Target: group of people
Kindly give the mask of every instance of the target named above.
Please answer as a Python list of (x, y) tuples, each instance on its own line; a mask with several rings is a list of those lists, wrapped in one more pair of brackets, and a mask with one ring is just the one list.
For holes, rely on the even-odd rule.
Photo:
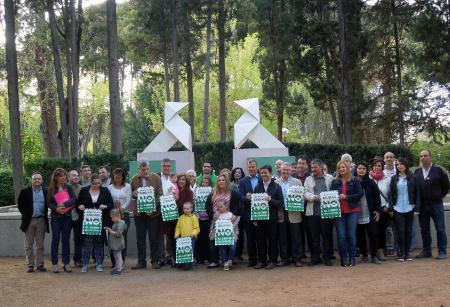
[[(81, 180), (77, 170), (55, 169), (48, 188), (43, 187), (41, 174), (33, 173), (31, 186), (20, 193), (18, 204), (22, 217), (21, 229), (25, 234), (25, 252), (28, 272), (44, 271), (44, 236), (49, 230), (47, 211), (51, 210), (50, 224), (52, 232), (51, 252), (52, 272), (59, 272), (58, 251), (61, 242), (63, 271), (71, 273), (70, 256), (70, 236), (72, 229), (74, 242), (73, 263), (83, 271), (88, 273), (90, 258), (94, 258), (96, 271), (103, 272), (104, 246), (108, 244), (114, 275), (122, 272), (127, 252), (127, 230), (130, 225), (130, 214), (134, 216), (138, 256), (133, 269), (145, 269), (147, 265), (147, 236), (150, 244), (150, 259), (153, 270), (165, 265), (176, 266), (176, 242), (178, 238), (191, 237), (194, 252), (193, 263), (184, 264), (184, 269), (191, 270), (194, 264), (215, 268), (221, 264), (225, 270), (242, 261), (245, 241), (248, 255), (248, 267), (269, 269), (292, 264), (301, 268), (305, 263), (307, 248), (310, 254), (308, 266), (333, 265), (334, 251), (333, 233), (335, 228), (341, 267), (356, 266), (356, 257), (360, 256), (361, 262), (368, 262), (370, 253), (372, 263), (380, 264), (389, 256), (396, 256), (399, 262), (411, 261), (411, 242), (414, 235), (414, 215), (418, 216), (424, 248), (415, 258), (431, 258), (430, 218), (434, 223), (437, 235), (438, 259), (446, 259), (447, 240), (445, 226), (443, 199), (449, 190), (449, 177), (442, 168), (433, 164), (430, 150), (421, 150), (420, 155), (420, 167), (411, 173), (407, 159), (396, 157), (388, 151), (383, 157), (376, 157), (369, 166), (364, 162), (353, 163), (350, 154), (344, 154), (336, 166), (335, 174), (329, 174), (327, 166), (318, 159), (309, 160), (306, 156), (300, 156), (294, 165), (280, 160), (276, 161), (274, 172), (270, 165), (259, 166), (255, 160), (248, 160), (246, 174), (242, 168), (224, 169), (216, 175), (210, 162), (204, 162), (199, 176), (193, 169), (181, 174), (173, 174), (171, 159), (162, 159), (160, 174), (151, 172), (147, 161), (140, 161), (138, 172), (127, 184), (125, 171), (119, 168), (110, 173), (109, 166), (102, 166), (95, 175), (87, 165), (81, 166)], [(85, 235), (82, 230), (84, 210), (93, 208), (101, 210), (103, 230), (100, 235)], [(338, 191), (341, 216), (336, 218), (324, 218), (321, 214), (321, 192)], [(230, 220), (233, 226), (234, 244), (223, 246), (215, 246), (215, 225), (217, 220)], [(139, 188), (152, 186), (154, 190), (156, 211), (146, 213), (138, 212), (136, 204)], [(269, 219), (252, 221), (251, 208), (253, 193), (265, 193), (269, 208)], [(289, 187), (304, 186), (304, 212), (288, 211), (285, 205)], [(164, 195), (173, 195), (179, 212), (179, 220), (163, 221), (159, 198)], [(195, 196), (197, 187), (211, 187), (211, 194), (207, 197), (204, 210), (196, 210)], [(66, 198), (61, 199), (61, 191)]]

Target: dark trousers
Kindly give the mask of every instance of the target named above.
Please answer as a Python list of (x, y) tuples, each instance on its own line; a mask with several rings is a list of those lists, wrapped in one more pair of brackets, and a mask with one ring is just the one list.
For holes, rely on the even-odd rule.
[(81, 262), (82, 262), (82, 247), (83, 243), (82, 228), (82, 219), (79, 218), (78, 220), (74, 221), (72, 221), (72, 227), (73, 235), (74, 249), (73, 260), (75, 264)]
[(206, 260), (210, 261), (209, 244), (209, 243), (210, 221), (211, 220), (199, 220), (200, 233), (199, 233), (195, 250), (195, 258), (198, 263), (202, 263)]
[(273, 263), (277, 263), (278, 252), (277, 249), (277, 227), (278, 222), (275, 220), (269, 220), (267, 221), (257, 221), (256, 232), (257, 242), (258, 258), (258, 262), (265, 264), (267, 263), (267, 253), (269, 257), (269, 262)]
[(312, 263), (321, 259), (321, 253), (324, 260), (327, 261), (331, 260), (333, 253), (333, 233), (334, 219), (322, 219), (321, 216), (306, 216), (305, 219), (308, 239), (308, 243), (310, 250)]
[(136, 229), (136, 233), (138, 254), (138, 263), (146, 266), (146, 239), (148, 234), (150, 249), (150, 255), (152, 263), (160, 262), (164, 261), (164, 252), (161, 248), (161, 225), (162, 221), (161, 216), (151, 217), (144, 215), (139, 215), (134, 217)]
[(437, 242), (438, 252), (442, 254), (446, 254), (447, 240), (445, 226), (444, 210), (443, 203), (432, 205), (422, 205), (420, 211), (419, 220), (421, 229), (421, 233), (423, 242), (423, 251), (426, 253), (431, 253), (431, 245), (432, 241), (430, 229), (430, 218), (432, 219), (435, 226), (437, 238)]
[(60, 216), (52, 215), (51, 220), (52, 239), (51, 246), (51, 254), (52, 264), (54, 265), (58, 264), (58, 254), (59, 244), (61, 240), (62, 246), (61, 250), (62, 252), (62, 261), (64, 265), (69, 264), (70, 262), (70, 237), (72, 221), (71, 216)]
[(219, 258), (220, 252), (219, 250), (220, 246), (216, 246), (215, 244), (215, 240), (210, 240), (209, 243), (209, 247), (210, 259), (211, 263), (215, 263), (215, 264), (219, 263)]
[(290, 251), (290, 242), (289, 238), (290, 233), (289, 224), (286, 217), (285, 217), (284, 221), (280, 223), (280, 222), (277, 223), (278, 227), (278, 245), (280, 257), (282, 261), (286, 263), (290, 262), (292, 257)]
[(288, 222), (289, 234), (289, 241), (292, 258), (295, 261), (300, 261), (304, 253), (303, 244), (303, 240), (301, 234), (301, 230), (303, 222), (301, 223), (292, 223)]
[(90, 235), (84, 235), (83, 238), (82, 256), (83, 258), (83, 265), (87, 265), (89, 264), (89, 260), (91, 253), (92, 252), (97, 265), (101, 265), (103, 261), (104, 253), (104, 242), (103, 235), (96, 236)]
[[(127, 253), (127, 234), (130, 227), (130, 217), (129, 212), (124, 212), (124, 214), (123, 219), (127, 226), (127, 229), (123, 234), (125, 242), (125, 247), (121, 252), (122, 257), (122, 261), (125, 262), (125, 260)], [(110, 252), (110, 256), (111, 262), (113, 267), (115, 267), (115, 261), (114, 252), (112, 251)]]
[(245, 231), (247, 243), (247, 250), (249, 261), (249, 263), (256, 263), (257, 259), (257, 245), (256, 228), (252, 221), (248, 220), (245, 220)]
[(394, 210), (394, 218), (396, 227), (397, 235), (397, 240), (400, 253), (401, 256), (408, 256), (410, 247), (412, 230), (412, 225), (414, 217), (414, 213), (413, 211), (405, 213), (400, 213)]
[(378, 246), (378, 238), (379, 234), (378, 229), (378, 225), (376, 221), (371, 221), (366, 224), (357, 224), (357, 245), (359, 250), (363, 257), (368, 257), (367, 240), (368, 236), (371, 257), (375, 257), (377, 252)]
[[(304, 224), (306, 223), (300, 223), (299, 227), (301, 243), (302, 247), (302, 257), (305, 256), (306, 247), (307, 237), (306, 232), (307, 234), (307, 225)], [(305, 215), (302, 211), (301, 216), (302, 214), (302, 220), (305, 220)]]
[(238, 224), (239, 231), (238, 240), (236, 246), (236, 251), (235, 256), (238, 257), (242, 257), (243, 252), (244, 248), (244, 242), (245, 222), (242, 217)]
[(390, 218), (388, 214), (388, 213), (383, 212), (380, 214), (379, 225), (378, 244), (378, 248), (381, 249), (386, 249), (386, 232), (388, 224), (388, 222)]

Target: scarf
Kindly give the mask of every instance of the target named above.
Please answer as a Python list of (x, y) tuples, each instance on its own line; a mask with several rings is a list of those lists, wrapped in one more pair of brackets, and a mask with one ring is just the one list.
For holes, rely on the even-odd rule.
[(371, 172), (369, 173), (372, 178), (377, 181), (382, 180), (384, 178), (384, 174), (383, 172), (377, 173), (373, 171), (369, 171)]

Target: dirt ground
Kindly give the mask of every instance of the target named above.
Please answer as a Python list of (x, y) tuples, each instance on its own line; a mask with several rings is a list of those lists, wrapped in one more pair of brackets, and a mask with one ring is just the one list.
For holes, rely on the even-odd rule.
[[(278, 267), (271, 271), (249, 269), (244, 262), (235, 266), (227, 273), (221, 269), (207, 269), (203, 265), (197, 266), (190, 272), (164, 267), (159, 270), (145, 270), (133, 271), (129, 268), (135, 263), (135, 259), (128, 259), (124, 274), (120, 276), (111, 276), (108, 269), (101, 273), (96, 273), (93, 266), (87, 274), (80, 273), (77, 267), (73, 273), (25, 273), (24, 258), (1, 257), (0, 262), (0, 306), (146, 306), (297, 306), (301, 305), (330, 306), (441, 306), (450, 306), (450, 259), (440, 261), (433, 259), (419, 259), (406, 263), (401, 263), (392, 258), (381, 265), (367, 264), (358, 264), (352, 268), (339, 267), (336, 260), (333, 267), (318, 266), (312, 267)], [(51, 263), (46, 259), (47, 270)]]

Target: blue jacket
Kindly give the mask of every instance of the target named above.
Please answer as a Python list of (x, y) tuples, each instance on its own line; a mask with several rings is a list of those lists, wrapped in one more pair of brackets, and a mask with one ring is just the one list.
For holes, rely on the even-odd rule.
[[(356, 178), (352, 176), (350, 180), (350, 181), (347, 182), (346, 195), (346, 199), (348, 203), (349, 207), (353, 209), (358, 208), (359, 204), (359, 200), (363, 197), (363, 191), (360, 183)], [(339, 194), (342, 194), (342, 180), (340, 179), (334, 179), (331, 184), (330, 188), (330, 192), (332, 190), (337, 190)]]
[[(241, 213), (244, 220), (250, 221), (250, 208), (251, 202), (245, 198), (247, 193), (254, 193), (254, 191), (252, 187), (250, 179), (252, 177), (248, 176), (247, 176), (240, 180), (239, 187), (239, 192), (241, 195)], [(257, 175), (258, 180), (258, 184), (261, 180), (259, 175)]]

